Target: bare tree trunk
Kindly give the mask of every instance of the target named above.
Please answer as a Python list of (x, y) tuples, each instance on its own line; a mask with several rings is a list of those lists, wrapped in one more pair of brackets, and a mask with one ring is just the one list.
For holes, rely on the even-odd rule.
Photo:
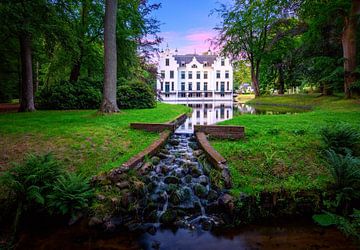
[(344, 30), (342, 36), (342, 41), (344, 60), (344, 69), (345, 73), (344, 80), (344, 88), (346, 98), (350, 98), (355, 91), (350, 88), (357, 80), (357, 76), (355, 72), (356, 66), (356, 47), (357, 17), (360, 13), (360, 0), (352, 0), (352, 4), (349, 16), (345, 17)]
[(70, 75), (70, 79), (68, 79), (72, 82), (77, 82), (80, 75), (81, 63), (81, 59), (80, 59), (73, 65)]
[(284, 93), (285, 84), (284, 79), (284, 74), (283, 70), (282, 65), (279, 65), (278, 69), (279, 75), (279, 92), (277, 92), (281, 95), (285, 94)]
[(20, 47), (21, 59), (22, 75), (21, 90), (20, 103), (20, 107), (19, 112), (28, 112), (35, 111), (34, 101), (33, 82), (32, 59), (31, 40), (31, 36), (28, 34), (22, 34), (20, 37)]
[(103, 98), (101, 106), (100, 111), (108, 113), (117, 112), (119, 111), (116, 100), (117, 76), (117, 61), (116, 38), (116, 24), (117, 4), (117, 0), (106, 0), (105, 13), (104, 37), (105, 61), (104, 79), (103, 94)]
[(257, 69), (256, 71), (255, 66), (252, 62), (251, 64), (251, 72), (252, 86), (254, 90), (255, 97), (259, 97), (260, 95), (259, 83), (258, 76), (258, 67), (256, 67)]

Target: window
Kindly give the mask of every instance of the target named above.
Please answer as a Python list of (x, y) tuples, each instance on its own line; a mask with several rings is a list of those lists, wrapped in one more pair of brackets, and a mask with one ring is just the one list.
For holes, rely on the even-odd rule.
[(165, 77), (165, 71), (161, 71), (161, 78), (164, 79)]
[(185, 91), (185, 82), (182, 82), (181, 85), (181, 91)]
[(161, 91), (163, 91), (163, 82), (161, 82)]
[(227, 110), (227, 118), (229, 118), (229, 110)]
[(193, 64), (191, 68), (197, 68), (197, 65)]
[(200, 111), (198, 109), (196, 112), (196, 117), (199, 118), (200, 118)]
[(223, 59), (221, 59), (221, 66), (225, 66), (225, 60)]
[(169, 66), (169, 59), (167, 57), (165, 64), (167, 66)]
[(181, 67), (185, 67), (186, 63), (185, 65), (185, 61), (181, 61)]
[(208, 89), (208, 83), (206, 82), (204, 82), (204, 91), (207, 91)]
[(221, 82), (221, 87), (220, 91), (223, 93), (225, 90), (225, 82)]
[(207, 61), (204, 61), (203, 65), (204, 63), (204, 67), (207, 67), (208, 65)]
[(188, 74), (188, 79), (192, 79), (192, 71), (189, 71)]
[(173, 83), (172, 81), (171, 86), (172, 91), (174, 91), (174, 81)]
[(181, 71), (181, 79), (185, 79), (185, 71)]
[(200, 73), (200, 71), (197, 71), (196, 76), (197, 79), (200, 79), (201, 78)]
[(206, 71), (204, 71), (204, 79), (208, 79), (208, 72)]
[(190, 81), (188, 84), (188, 90), (191, 91), (192, 91), (192, 83)]
[(218, 119), (218, 110), (216, 110), (216, 119)]
[(206, 97), (208, 97), (208, 93), (207, 92), (203, 95)]
[(200, 91), (200, 82), (197, 82), (197, 85), (196, 90), (199, 91)]
[(193, 96), (191, 92), (190, 94), (189, 92), (188, 97), (192, 97)]
[(229, 79), (229, 71), (225, 71), (225, 78), (228, 79)]
[(171, 96), (169, 94), (165, 94), (166, 99), (167, 98)]
[(170, 71), (170, 79), (173, 79), (174, 77), (174, 71)]
[(170, 92), (170, 83), (169, 82), (165, 82), (165, 92)]
[(191, 129), (192, 127), (192, 123), (188, 123), (188, 129)]
[(219, 79), (221, 75), (219, 70), (217, 71), (216, 72), (216, 78)]
[(207, 110), (204, 110), (204, 118), (207, 118)]
[(230, 89), (229, 82), (227, 82), (227, 91), (231, 90)]
[(196, 97), (201, 97), (201, 93), (196, 93)]
[(219, 89), (219, 82), (216, 82), (216, 91), (220, 90)]
[(180, 97), (184, 97), (182, 98), (186, 97), (186, 94), (185, 93), (181, 93), (180, 96)]

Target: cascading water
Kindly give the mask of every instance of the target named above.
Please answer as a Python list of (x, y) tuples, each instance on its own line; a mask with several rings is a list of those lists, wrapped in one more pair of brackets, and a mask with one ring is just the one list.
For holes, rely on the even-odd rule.
[[(210, 165), (199, 161), (198, 158), (202, 156), (203, 152), (199, 149), (193, 134), (173, 134), (168, 142), (155, 158), (155, 165), (146, 175), (146, 181), (148, 189), (148, 203), (157, 205), (156, 212), (156, 221), (165, 224), (191, 228), (200, 227), (205, 230), (209, 230), (214, 225), (221, 223), (221, 220), (213, 214), (209, 215), (206, 212), (206, 208), (212, 205), (224, 191), (212, 185), (209, 177), (210, 169)], [(145, 220), (154, 221), (154, 216), (155, 211), (146, 211)]]

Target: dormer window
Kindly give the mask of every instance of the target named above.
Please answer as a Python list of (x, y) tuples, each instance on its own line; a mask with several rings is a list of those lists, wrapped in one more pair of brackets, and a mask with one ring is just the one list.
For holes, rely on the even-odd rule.
[(165, 62), (165, 65), (168, 66), (169, 66), (169, 59), (167, 58)]
[(197, 68), (197, 66), (198, 65), (194, 64), (193, 63), (192, 68)]
[(208, 66), (208, 62), (204, 61), (204, 67), (207, 67)]
[(223, 59), (221, 59), (221, 66), (225, 66), (225, 60)]
[(181, 61), (181, 67), (185, 67), (185, 61)]

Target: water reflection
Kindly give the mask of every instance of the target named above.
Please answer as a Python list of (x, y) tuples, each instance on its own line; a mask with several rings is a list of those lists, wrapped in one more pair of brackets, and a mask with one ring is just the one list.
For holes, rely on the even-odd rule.
[(193, 111), (191, 116), (177, 129), (176, 133), (192, 133), (194, 129), (194, 125), (209, 125), (233, 118), (233, 102), (224, 102), (214, 101), (212, 102), (205, 102), (201, 103), (197, 102), (177, 103), (180, 104), (184, 104), (192, 108)]

